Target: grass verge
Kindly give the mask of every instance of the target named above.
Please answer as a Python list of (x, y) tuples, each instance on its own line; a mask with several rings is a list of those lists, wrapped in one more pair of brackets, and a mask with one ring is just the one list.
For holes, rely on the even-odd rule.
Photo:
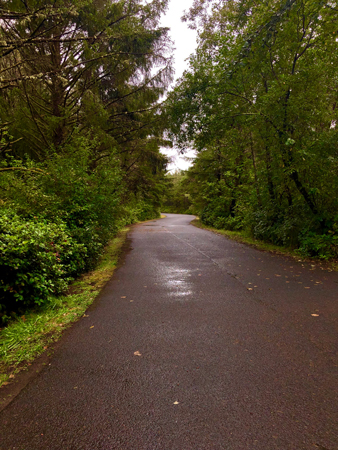
[(0, 386), (8, 384), (15, 378), (17, 374), (31, 364), (33, 360), (47, 350), (48, 346), (58, 340), (64, 330), (81, 317), (100, 292), (102, 288), (112, 276), (117, 264), (122, 247), (125, 242), (129, 228), (124, 228), (109, 243), (95, 270), (84, 275), (71, 284), (68, 295), (57, 297), (51, 297), (49, 302), (39, 311), (31, 312), (0, 330)]
[(320, 266), (324, 269), (331, 271), (338, 271), (338, 261), (322, 261), (317, 259), (313, 259), (307, 258), (301, 256), (294, 250), (290, 248), (279, 246), (255, 239), (249, 236), (242, 232), (237, 231), (233, 231), (221, 229), (217, 229), (206, 225), (201, 222), (200, 219), (196, 218), (190, 223), (199, 228), (205, 229), (213, 232), (227, 237), (238, 242), (249, 245), (257, 249), (270, 252), (292, 257), (293, 258), (299, 261), (307, 261), (318, 264)]

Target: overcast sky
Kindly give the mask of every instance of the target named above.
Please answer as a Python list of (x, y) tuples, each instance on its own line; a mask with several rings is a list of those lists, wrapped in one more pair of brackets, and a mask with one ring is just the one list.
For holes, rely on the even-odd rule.
[[(181, 18), (184, 11), (189, 9), (193, 2), (193, 0), (170, 0), (169, 8), (165, 16), (162, 17), (161, 25), (170, 28), (170, 35), (175, 47), (174, 56), (175, 60), (174, 64), (175, 72), (175, 80), (179, 78), (188, 67), (186, 60), (192, 52), (193, 53), (197, 45), (196, 40), (196, 32), (188, 28), (187, 23), (182, 23)], [(181, 169), (187, 169), (191, 164), (191, 162), (185, 160), (185, 157), (192, 157), (193, 153), (191, 152), (183, 156), (178, 155), (177, 149), (164, 149), (163, 152), (172, 158), (172, 163), (169, 167), (170, 170)]]

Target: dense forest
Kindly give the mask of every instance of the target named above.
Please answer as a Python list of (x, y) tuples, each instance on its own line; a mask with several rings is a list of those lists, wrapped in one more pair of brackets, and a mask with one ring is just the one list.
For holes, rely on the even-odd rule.
[(334, 1), (302, 0), (227, 0), (196, 0), (184, 17), (191, 27), (197, 29), (199, 38), (196, 52), (190, 59), (190, 69), (182, 76), (168, 100), (169, 135), (183, 153), (188, 148), (196, 149), (197, 156), (193, 166), (185, 173), (176, 175), (170, 202), (179, 204), (185, 195), (192, 204), (187, 210), (198, 214), (205, 224), (218, 228), (242, 231), (262, 240), (298, 249), (303, 255), (330, 258), (338, 257), (338, 70), (338, 4)]
[(168, 29), (159, 26), (159, 19), (166, 7), (166, 0), (154, 0), (147, 3), (137, 0), (106, 1), (102, 0), (0, 0), (1, 33), (0, 38), (0, 308), (0, 317), (5, 321), (9, 311), (41, 304), (49, 295), (63, 292), (70, 280), (93, 266), (111, 235), (126, 224), (159, 216), (161, 198), (165, 187), (166, 157), (158, 151), (163, 145), (163, 119), (160, 113), (160, 101), (172, 78), (172, 52)]
[[(198, 31), (198, 45), (189, 67), (166, 98), (165, 94), (173, 78), (171, 42), (168, 29), (160, 26), (159, 21), (167, 6), (167, 0), (117, 0), (0, 0), (0, 317), (5, 323), (10, 312), (42, 304), (48, 296), (62, 293), (72, 279), (93, 267), (110, 237), (126, 224), (157, 217), (163, 201), (167, 212), (196, 213), (205, 224), (218, 228), (243, 231), (256, 238), (297, 249), (305, 255), (326, 258), (338, 258), (338, 107), (338, 3), (333, 1), (303, 0), (196, 0), (182, 19)], [(166, 173), (168, 161), (159, 149), (172, 143), (183, 153), (188, 149), (196, 150), (196, 159), (189, 171), (170, 175)]]

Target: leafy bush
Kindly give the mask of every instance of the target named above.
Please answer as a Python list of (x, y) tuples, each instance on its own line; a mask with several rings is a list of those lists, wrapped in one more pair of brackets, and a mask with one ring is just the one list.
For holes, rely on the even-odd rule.
[(49, 224), (37, 219), (25, 220), (9, 210), (2, 210), (0, 214), (0, 271), (1, 275), (0, 294), (0, 316), (12, 311), (22, 310), (33, 305), (41, 305), (50, 294), (58, 294), (65, 290), (70, 279), (83, 271), (87, 254), (85, 246), (76, 242), (69, 235), (64, 224)]
[[(215, 226), (217, 229), (216, 225), (217, 221), (219, 225), (221, 225), (222, 221), (226, 220), (229, 214), (226, 208), (222, 205), (220, 205), (215, 202), (208, 204), (203, 210), (201, 214), (201, 219), (203, 223), (210, 226)], [(219, 226), (219, 228), (222, 228), (222, 226)]]
[(241, 220), (238, 216), (232, 217), (233, 216), (230, 216), (226, 217), (217, 217), (215, 221), (213, 226), (218, 229), (224, 229), (232, 231), (237, 231), (242, 229), (242, 225)]
[(205, 206), (201, 214), (201, 219), (204, 224), (214, 227), (217, 229), (238, 230), (243, 229), (243, 222), (242, 215), (237, 213), (239, 208), (235, 207), (236, 215), (230, 215), (230, 203), (229, 199), (219, 197), (209, 202), (207, 206)]
[(59, 153), (49, 150), (45, 162), (37, 162), (27, 158), (21, 159), (9, 156), (0, 162), (1, 173), (0, 188), (5, 195), (0, 203), (0, 316), (4, 322), (7, 313), (23, 311), (30, 307), (36, 307), (44, 303), (49, 295), (61, 293), (66, 287), (71, 278), (94, 267), (106, 244), (116, 232), (127, 224), (154, 218), (159, 216), (159, 208), (158, 195), (150, 189), (145, 193), (129, 190), (113, 151), (103, 159), (92, 157), (99, 142), (84, 136), (80, 136), (74, 131), (73, 139)]
[(154, 205), (149, 202), (143, 200), (138, 202), (138, 209), (137, 214), (138, 220), (143, 221), (152, 219), (160, 217), (160, 210), (154, 206)]
[(160, 210), (150, 202), (144, 200), (131, 197), (125, 204), (119, 207), (118, 212), (118, 219), (117, 223), (119, 230), (126, 225), (130, 225), (139, 221), (143, 221), (152, 219), (160, 217)]
[(96, 143), (84, 137), (75, 136), (72, 142), (65, 146), (63, 153), (57, 154), (51, 151), (48, 159), (43, 163), (37, 163), (27, 158), (23, 160), (10, 159), (10, 166), (15, 167), (23, 167), (23, 171), (9, 171), (1, 174), (0, 185), (6, 193), (6, 205), (10, 205), (20, 217), (30, 218), (36, 216), (46, 223), (62, 223), (66, 225), (69, 234), (77, 243), (85, 245), (87, 254), (85, 266), (86, 270), (92, 268), (100, 255), (104, 246), (112, 235), (118, 230), (119, 203), (123, 189), (120, 171), (117, 164), (107, 158), (104, 162), (96, 163), (93, 169), (91, 152)]
[(334, 234), (322, 234), (320, 235), (309, 231), (301, 233), (300, 238), (300, 246), (297, 251), (304, 256), (317, 257), (323, 259), (338, 258), (338, 235)]
[(283, 209), (277, 207), (276, 205), (268, 204), (267, 206), (259, 208), (252, 212), (248, 221), (251, 233), (257, 239), (263, 240), (277, 245), (281, 245), (295, 247), (299, 246), (299, 235), (304, 227), (304, 223), (308, 223), (310, 221), (306, 217), (306, 213), (305, 208), (299, 205)]

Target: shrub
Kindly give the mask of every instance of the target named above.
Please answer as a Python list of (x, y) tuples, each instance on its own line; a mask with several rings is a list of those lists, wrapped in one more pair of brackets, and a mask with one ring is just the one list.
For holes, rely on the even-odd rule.
[(218, 198), (208, 204), (203, 210), (201, 214), (201, 219), (204, 224), (214, 227), (217, 229), (236, 230), (241, 230), (243, 227), (243, 221), (242, 214), (238, 213), (238, 207), (235, 211), (236, 213), (233, 217), (230, 212), (229, 200)]
[(308, 231), (301, 233), (300, 238), (300, 246), (297, 251), (301, 254), (305, 256), (316, 257), (323, 259), (338, 258), (338, 235), (332, 234), (317, 234), (313, 232)]
[(218, 229), (224, 229), (232, 231), (237, 231), (242, 229), (242, 225), (241, 220), (238, 216), (233, 217), (229, 215), (228, 217), (217, 217), (214, 222), (214, 227)]
[(290, 246), (296, 248), (299, 244), (299, 235), (305, 224), (310, 222), (306, 214), (306, 210), (302, 206), (298, 205), (282, 209), (276, 205), (270, 204), (265, 207), (258, 208), (252, 212), (248, 221), (248, 224), (252, 234), (255, 238), (278, 245)]
[(135, 223), (139, 221), (143, 221), (153, 219), (160, 217), (160, 210), (150, 202), (140, 199), (131, 196), (125, 204), (121, 206), (118, 210), (118, 218), (117, 224), (119, 229), (127, 225)]
[(83, 271), (86, 257), (86, 248), (72, 239), (69, 235), (64, 224), (49, 224), (37, 219), (26, 220), (20, 217), (10, 210), (3, 210), (0, 214), (0, 309), (0, 316), (7, 312), (23, 310), (30, 306), (42, 304), (50, 294), (58, 294), (65, 290), (70, 279)]
[(6, 160), (0, 161), (0, 167), (7, 169), (1, 173), (0, 187), (4, 195), (0, 203), (0, 318), (4, 321), (7, 313), (18, 312), (43, 304), (50, 294), (59, 294), (66, 288), (70, 279), (94, 267), (109, 239), (120, 229), (127, 224), (154, 218), (159, 216), (159, 205), (157, 192), (131, 193), (113, 151), (102, 159), (94, 159), (95, 152), (100, 143), (78, 135), (74, 131), (74, 137), (59, 153), (49, 150), (45, 162), (37, 162), (27, 158), (20, 160), (10, 156)]

